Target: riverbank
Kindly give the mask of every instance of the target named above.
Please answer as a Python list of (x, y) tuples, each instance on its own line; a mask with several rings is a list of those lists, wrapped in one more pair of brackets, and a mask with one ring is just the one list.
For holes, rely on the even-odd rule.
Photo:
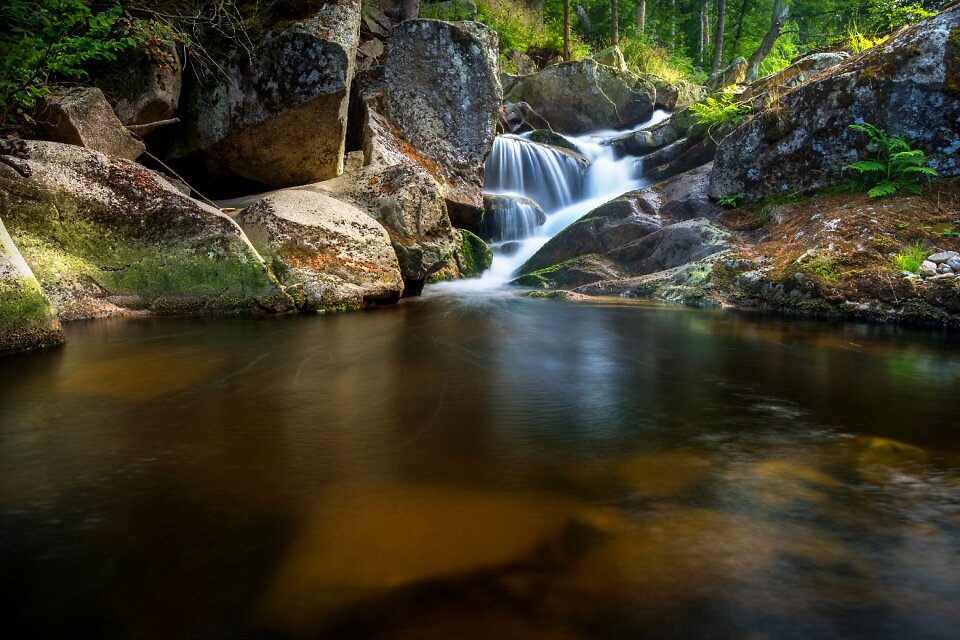
[(960, 229), (960, 179), (934, 182), (922, 195), (908, 195), (879, 200), (857, 193), (830, 193), (750, 205), (722, 212), (716, 222), (735, 234), (735, 247), (681, 267), (633, 278), (613, 279), (570, 289), (585, 296), (617, 296), (652, 299), (680, 305), (746, 307), (820, 317), (933, 326), (960, 327), (960, 276), (950, 273), (925, 278), (904, 269), (897, 259), (918, 247), (922, 256), (960, 250), (960, 237), (953, 232)]

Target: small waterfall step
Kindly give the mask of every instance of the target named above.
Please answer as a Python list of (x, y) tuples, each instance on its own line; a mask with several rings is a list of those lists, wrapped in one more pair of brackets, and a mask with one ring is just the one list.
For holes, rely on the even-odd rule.
[(566, 150), (533, 142), (515, 135), (502, 135), (495, 139), (492, 150), (485, 163), (484, 190), (491, 194), (520, 194), (533, 200), (548, 212), (568, 206), (581, 197), (584, 186), (584, 178), (589, 165), (589, 160)]

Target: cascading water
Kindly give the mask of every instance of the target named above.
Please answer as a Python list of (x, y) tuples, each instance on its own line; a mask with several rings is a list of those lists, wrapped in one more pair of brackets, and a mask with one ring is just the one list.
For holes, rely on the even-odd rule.
[[(487, 233), (494, 255), (493, 267), (477, 280), (460, 281), (450, 286), (478, 289), (496, 288), (509, 282), (519, 267), (552, 237), (594, 208), (625, 193), (643, 187), (646, 181), (634, 178), (637, 159), (629, 157), (616, 159), (608, 141), (626, 131), (603, 130), (565, 138), (579, 148), (590, 163), (585, 169), (581, 160), (545, 145), (535, 144), (521, 136), (505, 135), (498, 137), (486, 162), (484, 189), (486, 193), (519, 196), (538, 203), (546, 214), (544, 224), (531, 228), (529, 210), (520, 206), (503, 208), (489, 224), (503, 230), (509, 229), (509, 237), (505, 234)], [(652, 126), (669, 116), (669, 112), (657, 110), (650, 120), (634, 128), (638, 130)]]

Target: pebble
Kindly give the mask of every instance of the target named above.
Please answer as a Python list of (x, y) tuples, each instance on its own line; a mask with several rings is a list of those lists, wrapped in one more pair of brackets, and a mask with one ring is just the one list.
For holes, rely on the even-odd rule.
[(924, 260), (918, 270), (919, 275), (923, 277), (929, 277), (933, 276), (937, 274), (937, 265), (933, 262), (929, 260)]
[(952, 270), (956, 272), (960, 272), (960, 258), (950, 258), (946, 263)]
[(937, 270), (939, 274), (951, 273), (952, 271), (951, 267), (947, 264), (946, 263), (942, 263), (938, 265)]
[(946, 263), (951, 259), (960, 258), (960, 253), (953, 251), (945, 251), (936, 253), (928, 257), (928, 260), (936, 264)]

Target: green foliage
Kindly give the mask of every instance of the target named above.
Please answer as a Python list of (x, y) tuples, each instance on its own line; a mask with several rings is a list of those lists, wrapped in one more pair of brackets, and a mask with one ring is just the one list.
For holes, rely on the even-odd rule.
[(30, 112), (49, 91), (53, 81), (82, 79), (87, 73), (87, 67), (94, 63), (115, 61), (120, 52), (140, 47), (160, 65), (170, 68), (176, 63), (163, 48), (167, 42), (184, 43), (183, 39), (169, 28), (147, 21), (140, 21), (125, 15), (118, 4), (96, 13), (83, 0), (5, 0), (0, 7), (0, 22), (6, 26), (0, 34), (0, 127), (30, 120)]
[(731, 208), (737, 208), (739, 201), (746, 197), (743, 193), (737, 193), (735, 194), (730, 194), (723, 197), (718, 200), (718, 204), (721, 206)]
[(883, 43), (890, 37), (888, 36), (872, 37), (862, 32), (855, 22), (848, 27), (844, 47), (847, 51), (854, 54), (858, 54), (866, 50)]
[(850, 129), (867, 134), (871, 141), (867, 148), (875, 157), (851, 164), (844, 167), (859, 172), (861, 179), (860, 187), (874, 198), (892, 195), (900, 191), (906, 191), (916, 194), (921, 192), (921, 180), (938, 176), (936, 171), (926, 166), (930, 158), (921, 150), (913, 150), (905, 139), (890, 135), (872, 124), (849, 124)]
[(733, 92), (726, 90), (716, 97), (708, 97), (702, 102), (692, 105), (690, 108), (699, 119), (699, 124), (707, 126), (707, 135), (711, 135), (716, 128), (730, 124), (739, 125), (745, 116), (749, 115), (752, 111), (752, 106), (736, 102)]
[(687, 79), (694, 82), (703, 82), (706, 78), (706, 74), (694, 66), (693, 61), (676, 50), (672, 50), (654, 40), (650, 36), (640, 33), (636, 26), (631, 26), (622, 34), (618, 45), (629, 68), (638, 72), (652, 74), (671, 82)]
[(903, 251), (900, 252), (893, 258), (897, 266), (901, 271), (907, 271), (913, 273), (917, 273), (922, 263), (928, 254), (928, 250), (920, 244), (917, 243), (908, 247)]
[(940, 235), (947, 236), (960, 237), (960, 231), (956, 231), (949, 227), (941, 231), (937, 232), (939, 236)]

